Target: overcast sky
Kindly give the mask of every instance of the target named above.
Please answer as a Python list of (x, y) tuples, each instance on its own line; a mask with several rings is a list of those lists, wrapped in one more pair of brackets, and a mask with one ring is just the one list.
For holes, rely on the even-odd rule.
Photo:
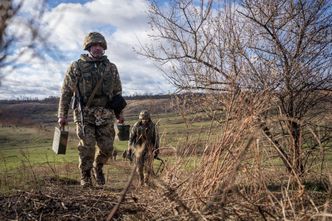
[[(49, 0), (42, 21), (42, 32), (47, 33), (47, 38), (49, 45), (56, 44), (59, 50), (52, 50), (51, 55), (45, 54), (44, 60), (31, 56), (31, 53), (26, 53), (18, 62), (20, 65), (13, 71), (8, 72), (2, 80), (2, 84), (0, 87), (0, 99), (33, 98), (43, 98), (51, 96), (59, 96), (62, 83), (66, 70), (72, 61), (77, 60), (82, 53), (88, 53), (82, 50), (83, 39), (89, 32), (98, 31), (104, 35), (108, 43), (108, 49), (106, 53), (110, 61), (117, 65), (122, 83), (124, 95), (143, 94), (147, 93), (154, 94), (164, 94), (173, 92), (175, 90), (168, 82), (161, 72), (147, 59), (138, 55), (134, 52), (133, 48), (139, 48), (139, 41), (144, 44), (150, 40), (147, 35), (150, 30), (147, 21), (147, 0), (96, 0), (92, 1), (82, 0)], [(27, 14), (32, 13), (36, 6), (40, 0), (26, 0), (23, 9)], [(13, 31), (17, 32), (21, 29), (17, 27), (11, 27)]]

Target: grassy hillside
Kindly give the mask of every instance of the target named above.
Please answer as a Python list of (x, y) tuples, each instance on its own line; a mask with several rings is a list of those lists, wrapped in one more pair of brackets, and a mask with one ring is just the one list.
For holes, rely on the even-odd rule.
[[(71, 162), (78, 159), (73, 159), (72, 153), (75, 154), (77, 140), (75, 132), (75, 125), (71, 122), (67, 128), (70, 132), (68, 148), (69, 153), (64, 156), (55, 156), (51, 150), (54, 128), (57, 124), (56, 112), (57, 104), (51, 103), (50, 104), (36, 103), (26, 103), (2, 105), (0, 109), (0, 146), (1, 156), (7, 164), (5, 168), (12, 168), (21, 162), (22, 158), (21, 154), (28, 153), (31, 158), (33, 163), (40, 163), (50, 159), (61, 162), (65, 160)], [(139, 112), (143, 109), (151, 110), (153, 121), (158, 123), (161, 136), (161, 144), (164, 146), (176, 146), (179, 141), (189, 135), (192, 139), (202, 132), (203, 128), (210, 128), (210, 123), (194, 122), (189, 126), (185, 124), (183, 119), (177, 115), (171, 108), (170, 99), (160, 99), (150, 100), (129, 100), (126, 108), (124, 114), (126, 120), (126, 124), (133, 125), (137, 120)], [(116, 140), (115, 145), (116, 149), (120, 152), (124, 150), (127, 146), (127, 142)]]
[[(110, 160), (104, 169), (108, 184), (103, 188), (96, 188), (83, 191), (79, 185), (77, 142), (74, 123), (69, 124), (69, 139), (66, 155), (57, 155), (51, 150), (54, 128), (57, 124), (56, 120), (57, 102), (37, 102), (0, 103), (0, 202), (5, 208), (0, 213), (0, 220), (10, 220), (14, 219), (25, 220), (103, 220), (114, 206), (126, 184), (133, 165), (121, 158), (122, 151), (127, 148), (127, 142), (116, 139), (114, 145), (118, 153), (118, 160)], [(118, 220), (159, 220), (168, 216), (167, 220), (178, 220), (176, 213), (181, 214), (184, 221), (193, 218), (185, 204), (197, 196), (176, 195), (182, 187), (182, 194), (196, 188), (186, 185), (185, 181), (190, 179), (194, 183), (196, 178), (203, 173), (208, 173), (214, 169), (200, 170), (200, 166), (213, 158), (214, 152), (203, 156), (202, 152), (214, 145), (221, 149), (224, 144), (218, 143), (222, 128), (215, 122), (211, 122), (203, 112), (180, 117), (175, 111), (169, 98), (156, 99), (129, 100), (124, 113), (127, 124), (133, 125), (142, 109), (150, 109), (154, 121), (158, 123), (161, 137), (161, 156), (166, 162), (162, 176), (156, 180), (156, 185), (140, 189), (134, 176), (134, 181), (117, 216)], [(299, 187), (295, 177), (288, 176), (280, 159), (273, 152), (272, 147), (260, 147), (257, 143), (241, 158), (237, 159), (239, 153), (226, 150), (225, 155), (233, 156), (234, 161), (227, 161), (223, 157), (216, 161), (216, 167), (225, 168), (236, 167), (237, 179), (232, 173), (225, 176), (233, 186), (216, 196), (227, 194), (228, 203), (224, 206), (230, 214), (241, 213), (242, 219), (247, 211), (255, 212), (249, 215), (254, 220), (265, 220), (261, 217), (269, 217), (273, 220), (274, 213), (282, 214), (283, 209), (290, 211), (294, 208), (294, 217), (302, 217), (303, 210), (313, 215), (318, 212), (312, 208), (322, 211), (330, 198), (329, 179), (322, 174), (317, 173), (322, 165), (318, 158), (307, 173), (311, 176), (302, 178), (303, 189)], [(329, 171), (332, 167), (332, 152), (324, 152), (324, 165)], [(218, 214), (203, 214), (206, 220), (218, 220)], [(154, 169), (161, 168), (160, 161), (155, 160)], [(206, 180), (196, 182), (215, 182), (210, 175)], [(201, 204), (212, 197), (211, 196), (200, 198)], [(263, 215), (257, 210), (257, 206), (264, 207)], [(287, 209), (279, 202), (288, 202)], [(177, 186), (168, 186), (167, 182), (177, 184)], [(242, 145), (241, 139), (236, 145)], [(327, 205), (327, 212), (332, 209)], [(270, 208), (271, 201), (274, 206)], [(222, 199), (216, 198), (217, 202)]]
[[(68, 127), (69, 131), (69, 135), (68, 146), (66, 155), (55, 155), (51, 148), (52, 144), (54, 129), (57, 125), (56, 121), (57, 103), (53, 102), (42, 103), (44, 102), (27, 102), (3, 104), (0, 107), (0, 152), (1, 164), (0, 173), (15, 174), (16, 169), (24, 169), (37, 166), (45, 166), (65, 164), (77, 164), (78, 158), (76, 147), (78, 142), (75, 131), (75, 125), (71, 122)], [(185, 124), (183, 119), (176, 114), (172, 108), (171, 99), (162, 99), (128, 100), (128, 105), (124, 112), (125, 119), (127, 124), (132, 125), (136, 122), (139, 112), (145, 108), (151, 111), (153, 120), (158, 123), (161, 136), (161, 146), (166, 147), (173, 147), (178, 146), (181, 141), (187, 138), (196, 139), (203, 129), (210, 127), (210, 123), (192, 123), (189, 127)], [(127, 142), (116, 139), (114, 145), (119, 157), (127, 147)]]
[[(57, 117), (58, 99), (52, 99), (44, 101), (0, 101), (0, 126), (48, 126), (55, 123), (57, 121)], [(174, 107), (173, 109), (171, 98), (162, 98), (160, 99), (157, 98), (153, 99), (145, 99), (141, 100), (137, 99), (127, 100), (128, 104), (124, 112), (126, 118), (135, 119), (138, 115), (140, 111), (145, 109), (149, 110), (152, 114), (156, 115), (168, 113), (174, 113)]]

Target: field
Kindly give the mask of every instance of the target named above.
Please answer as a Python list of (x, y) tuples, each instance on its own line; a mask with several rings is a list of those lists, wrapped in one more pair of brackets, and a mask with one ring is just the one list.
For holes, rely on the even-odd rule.
[[(56, 155), (51, 148), (52, 144), (54, 129), (56, 125), (56, 103), (46, 104), (33, 103), (28, 102), (3, 105), (0, 111), (0, 118), (1, 122), (0, 133), (0, 152), (1, 164), (0, 171), (1, 175), (0, 182), (0, 191), (3, 195), (0, 200), (3, 205), (8, 204), (8, 199), (4, 196), (10, 196), (9, 201), (14, 199), (18, 191), (34, 195), (36, 190), (44, 191), (44, 186), (52, 186), (59, 190), (51, 190), (55, 194), (63, 188), (70, 188), (70, 192), (75, 191), (70, 197), (84, 198), (82, 191), (79, 187), (78, 155), (76, 147), (78, 142), (76, 137), (74, 124), (70, 123), (68, 127), (69, 135), (67, 150), (65, 155)], [(136, 122), (138, 113), (142, 109), (147, 109), (152, 110), (152, 114), (155, 122), (158, 122), (161, 139), (161, 144), (166, 150), (163, 158), (172, 161), (172, 155), (176, 153), (172, 150), (190, 134), (190, 139), (197, 139), (198, 133), (206, 127), (211, 126), (207, 123), (193, 123), (187, 131), (183, 120), (172, 111), (166, 108), (170, 106), (169, 100), (149, 100), (145, 101), (130, 101), (125, 113), (126, 123), (132, 125)], [(117, 160), (110, 161), (106, 167), (105, 171), (106, 177), (112, 182), (102, 190), (97, 189), (98, 194), (107, 195), (111, 198), (115, 198), (114, 194), (119, 194), (127, 181), (131, 169), (133, 165), (121, 157), (122, 153), (127, 147), (127, 141), (120, 141), (116, 138), (114, 145), (118, 153)], [(10, 205), (8, 205), (9, 209), (0, 214), (1, 220), (10, 217), (14, 218), (18, 215), (10, 209)], [(23, 219), (30, 219), (23, 213), (17, 216)], [(155, 162), (155, 166), (159, 168), (160, 162)], [(105, 216), (106, 211), (99, 216)], [(164, 110), (159, 110), (161, 106)], [(90, 200), (85, 203), (90, 204)], [(88, 214), (87, 218), (93, 214)]]
[[(117, 202), (130, 176), (133, 164), (122, 158), (122, 153), (127, 147), (127, 142), (116, 139), (114, 145), (118, 153), (117, 159), (109, 161), (104, 170), (108, 181), (105, 187), (83, 190), (79, 185), (77, 142), (74, 124), (69, 125), (69, 139), (66, 155), (55, 155), (51, 148), (54, 130), (56, 123), (56, 103), (43, 104), (25, 103), (1, 105), (0, 114), (0, 166), (0, 204), (4, 205), (0, 216), (0, 220), (104, 220)], [(172, 179), (186, 176), (197, 173), (197, 169), (204, 163), (204, 159), (200, 157), (209, 144), (218, 138), (219, 129), (215, 123), (211, 123), (204, 114), (189, 115), (185, 120), (173, 110), (170, 99), (131, 100), (125, 112), (126, 123), (132, 125), (137, 120), (137, 115), (141, 109), (148, 109), (152, 111), (153, 121), (158, 122), (161, 139), (161, 158), (166, 161), (166, 166), (160, 179), (151, 187), (139, 187), (136, 176), (115, 218), (119, 220), (172, 220), (182, 219), (187, 220), (218, 220), (218, 214), (202, 215), (190, 212), (186, 205), (186, 200), (175, 194), (175, 189), (182, 187), (167, 186)], [(257, 166), (254, 151), (242, 159), (241, 165), (236, 166), (240, 179), (234, 179), (230, 173), (229, 182), (237, 183), (241, 190), (227, 188), (223, 191), (238, 202), (229, 202), (225, 208), (227, 213), (245, 213), (243, 209), (236, 209), (240, 206), (246, 206), (249, 214), (250, 208), (265, 204), (267, 198), (273, 196), (272, 201), (281, 202), (287, 198), (289, 207), (296, 206), (291, 195), (298, 194), (297, 183), (287, 177), (280, 158), (272, 157), (267, 161), (262, 158), (261, 163)], [(308, 216), (302, 212), (314, 208), (327, 214), (331, 209), (331, 188), (327, 177), (318, 175), (303, 181), (304, 189), (309, 192), (301, 196), (304, 200), (303, 209), (294, 209), (294, 216), (316, 220), (321, 220), (319, 216), (314, 218), (311, 212)], [(256, 220), (278, 220), (278, 216), (273, 214), (274, 209), (262, 209), (262, 215)], [(269, 179), (267, 189), (273, 193), (269, 196), (263, 196), (259, 190), (261, 186), (258, 179)], [(332, 168), (332, 152), (326, 152), (324, 167), (330, 172)], [(259, 198), (256, 205), (250, 204), (251, 200), (243, 198), (247, 193)], [(256, 182), (245, 183), (245, 180), (257, 175)], [(252, 174), (256, 166), (261, 168), (262, 173)], [(320, 166), (319, 162), (311, 168), (318, 171)], [(160, 162), (156, 160), (154, 164), (155, 169), (160, 167)], [(284, 186), (289, 190), (295, 187), (295, 191), (287, 192)], [(229, 220), (239, 220), (232, 216)], [(280, 209), (288, 207), (281, 204)], [(183, 194), (187, 191), (183, 186)], [(285, 198), (282, 194), (290, 194)], [(165, 208), (162, 212), (159, 208)], [(219, 203), (223, 200), (218, 198)], [(155, 213), (160, 210), (160, 214)]]

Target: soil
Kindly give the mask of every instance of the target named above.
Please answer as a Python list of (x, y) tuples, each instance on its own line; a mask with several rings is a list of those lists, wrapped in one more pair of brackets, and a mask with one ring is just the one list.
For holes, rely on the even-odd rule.
[[(42, 185), (36, 186), (29, 190), (17, 190), (8, 194), (4, 194), (0, 195), (0, 204), (2, 208), (0, 214), (0, 220), (87, 220), (105, 220), (112, 209), (117, 203), (123, 189), (121, 188), (116, 188), (106, 184), (105, 186), (101, 187), (82, 188), (77, 180), (55, 177), (45, 177)], [(133, 214), (144, 213), (145, 209), (143, 205), (138, 202), (139, 196), (134, 193), (136, 188), (134, 183), (132, 187), (128, 192), (124, 200), (114, 218), (114, 220), (123, 220), (125, 217)]]

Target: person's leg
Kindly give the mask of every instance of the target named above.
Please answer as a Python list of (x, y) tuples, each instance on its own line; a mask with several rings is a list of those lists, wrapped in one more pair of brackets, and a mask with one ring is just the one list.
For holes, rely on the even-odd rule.
[(97, 184), (100, 185), (104, 185), (105, 183), (105, 177), (103, 171), (103, 166), (112, 155), (113, 149), (113, 145), (115, 134), (113, 122), (112, 124), (108, 124), (103, 126), (100, 126), (96, 127), (96, 137), (98, 149), (94, 163), (93, 168), (94, 166), (94, 175), (96, 179)]
[(144, 184), (144, 170), (145, 160), (146, 156), (145, 145), (136, 145), (135, 148), (135, 161), (137, 165), (137, 172), (139, 177), (140, 185), (143, 186)]
[(81, 126), (78, 124), (76, 125), (77, 129), (77, 133), (79, 140), (78, 150), (79, 154), (79, 166), (81, 177), (81, 184), (83, 187), (87, 187), (92, 185), (91, 178), (91, 170), (93, 166), (93, 163), (95, 155), (95, 130), (94, 125), (89, 125), (85, 126), (85, 133), (83, 136), (83, 131)]
[(149, 182), (152, 175), (153, 177), (154, 172), (153, 171), (153, 153), (152, 148), (148, 147), (147, 150), (145, 162), (145, 178), (144, 182), (147, 184), (149, 184)]

